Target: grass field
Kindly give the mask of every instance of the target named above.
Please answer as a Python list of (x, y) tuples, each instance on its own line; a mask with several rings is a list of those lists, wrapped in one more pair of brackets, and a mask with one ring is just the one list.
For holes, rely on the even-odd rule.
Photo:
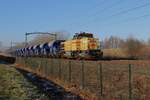
[(13, 67), (9, 65), (0, 64), (0, 100), (49, 100), (39, 89), (30, 82), (20, 73)]
[(21, 82), (21, 78), (23, 78), (19, 75), (21, 74), (19, 73), (14, 69), (8, 66), (9, 65), (4, 65), (0, 64), (0, 100), (24, 100), (26, 98), (26, 94), (20, 83)]

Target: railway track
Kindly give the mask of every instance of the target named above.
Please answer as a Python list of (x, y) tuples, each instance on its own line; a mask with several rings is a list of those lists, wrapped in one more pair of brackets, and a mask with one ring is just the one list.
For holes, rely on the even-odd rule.
[(3, 63), (7, 64), (11, 64), (15, 63), (16, 59), (17, 58), (5, 55), (0, 54), (0, 62)]
[[(44, 57), (26, 57), (29, 58), (45, 58), (58, 59), (67, 60), (80, 61), (106, 61), (119, 60), (139, 60), (136, 58), (131, 58), (127, 57), (129, 58), (117, 57), (105, 57), (98, 59), (85, 59), (77, 58), (79, 59), (71, 58), (58, 58)], [(24, 56), (24, 58), (25, 58), (25, 57)]]

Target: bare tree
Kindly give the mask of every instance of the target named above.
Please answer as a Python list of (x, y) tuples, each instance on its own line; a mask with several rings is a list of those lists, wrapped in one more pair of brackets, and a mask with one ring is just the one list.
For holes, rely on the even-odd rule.
[(108, 38), (105, 38), (103, 42), (103, 48), (105, 49), (110, 48), (110, 43)]
[(57, 39), (60, 40), (65, 40), (69, 39), (70, 35), (70, 33), (65, 31), (61, 31), (57, 32), (52, 32), (57, 35)]
[(2, 42), (0, 40), (0, 47), (2, 47)]
[(110, 38), (105, 38), (103, 42), (104, 48), (122, 48), (124, 43), (124, 40), (120, 38), (115, 36), (111, 36)]
[(111, 36), (109, 40), (111, 44), (110, 43), (111, 47), (112, 48), (121, 48), (124, 43), (124, 40), (120, 38), (115, 36)]
[(142, 48), (144, 47), (144, 43), (141, 41), (135, 38), (131, 37), (129, 37), (126, 41), (125, 45), (124, 45), (127, 50), (128, 55), (133, 58), (136, 58), (140, 56)]
[(2, 42), (0, 40), (0, 53), (2, 50)]
[[(0, 40), (0, 50), (2, 46), (2, 42)], [(0, 52), (1, 54), (1, 49)]]
[(150, 37), (148, 40), (148, 44), (150, 47)]

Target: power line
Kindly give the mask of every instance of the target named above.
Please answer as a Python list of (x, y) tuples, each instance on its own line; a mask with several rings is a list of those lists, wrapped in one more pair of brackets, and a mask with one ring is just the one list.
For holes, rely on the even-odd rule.
[[(119, 2), (120, 4), (122, 0), (116, 0), (118, 1), (104, 8), (97, 11), (91, 15), (89, 15), (89, 16), (90, 17), (98, 13), (98, 12), (102, 12), (114, 7), (114, 6), (119, 4)], [(103, 1), (97, 4), (94, 8), (94, 9), (100, 7), (100, 3), (102, 5), (103, 4), (108, 0), (103, 0)], [(86, 18), (87, 16), (88, 18), (87, 14), (88, 16), (88, 12), (87, 11)], [(84, 17), (84, 16), (83, 15), (83, 17)]]
[(93, 7), (90, 7), (89, 10), (93, 9), (94, 7), (94, 9), (99, 7), (99, 4), (103, 4), (108, 0), (103, 0), (97, 4)]
[[(130, 8), (126, 10), (121, 11), (117, 13), (111, 15), (102, 19), (105, 19), (103, 21), (107, 19), (107, 21), (109, 17), (109, 19), (116, 16), (122, 15), (126, 13), (140, 9), (145, 7), (150, 6), (150, 3), (145, 3), (145, 4), (131, 8)], [(91, 22), (93, 23), (96, 19), (95, 19)], [(82, 24), (82, 26), (85, 25), (87, 24)], [(89, 21), (88, 24), (90, 23)]]
[(125, 22), (132, 21), (144, 18), (149, 17), (150, 17), (150, 14), (146, 14), (141, 16), (135, 17), (134, 17), (123, 20)]
[(109, 6), (102, 9), (98, 11), (93, 15), (96, 15), (98, 13), (108, 10), (116, 6), (121, 3), (122, 3), (122, 0), (118, 0), (118, 1), (110, 5)]
[[(95, 3), (97, 4), (91, 5), (88, 7), (83, 7), (82, 9), (89, 11), (85, 13), (90, 14), (90, 12), (96, 8), (97, 8), (101, 5), (105, 3), (107, 0), (102, 0), (102, 1)], [(83, 18), (84, 16), (86, 14), (83, 14)], [(81, 15), (80, 17), (82, 17)], [(85, 5), (84, 4), (84, 6), (85, 6)]]
[[(88, 12), (86, 12), (86, 16), (91, 14), (90, 13), (92, 11), (92, 9), (94, 10), (95, 8), (98, 8), (100, 5), (104, 4), (107, 0), (103, 0), (95, 5), (93, 5), (92, 6), (86, 9)], [(77, 17), (85, 17), (85, 13), (84, 14)], [(74, 25), (74, 24), (70, 24), (70, 25)], [(94, 8), (94, 9), (93, 9)], [(74, 19), (75, 20), (75, 19)]]
[[(86, 15), (86, 17), (89, 17), (96, 16), (98, 12), (99, 14), (101, 11), (101, 13), (114, 7), (117, 5), (118, 5), (123, 2), (121, 1), (123, 0), (117, 0), (117, 2), (113, 3), (110, 5), (102, 9), (91, 15)], [(100, 3), (102, 4), (105, 3), (106, 0), (104, 0)], [(99, 3), (97, 7), (94, 8), (96, 8), (100, 6)], [(82, 24), (78, 25), (80, 24), (77, 25), (82, 26)], [(70, 24), (73, 25), (75, 24)], [(84, 15), (83, 17), (85, 17)], [(82, 17), (82, 16), (81, 15), (81, 17)]]
[(108, 17), (111, 17), (121, 15), (129, 12), (132, 11), (142, 8), (149, 6), (150, 6), (150, 2), (136, 7), (130, 8), (126, 10), (119, 12)]

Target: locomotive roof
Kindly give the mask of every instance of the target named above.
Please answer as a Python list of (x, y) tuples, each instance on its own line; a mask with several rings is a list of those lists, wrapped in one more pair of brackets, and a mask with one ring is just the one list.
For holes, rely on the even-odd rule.
[(74, 39), (83, 38), (84, 37), (93, 38), (93, 34), (91, 33), (87, 33), (83, 32), (81, 33), (75, 33), (74, 37), (72, 38)]

